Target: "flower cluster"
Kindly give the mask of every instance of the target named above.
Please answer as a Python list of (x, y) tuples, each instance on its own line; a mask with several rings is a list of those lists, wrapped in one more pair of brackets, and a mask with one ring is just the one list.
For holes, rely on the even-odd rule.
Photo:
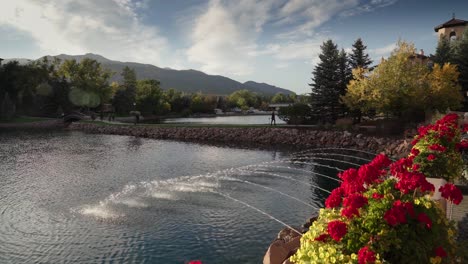
[(458, 178), (462, 175), (462, 168), (463, 164), (460, 150), (468, 147), (468, 141), (460, 141), (461, 137), (461, 131), (458, 126), (458, 114), (448, 114), (434, 124), (423, 126), (418, 129), (419, 133), (412, 142), (413, 146), (410, 156), (414, 165), (414, 169), (422, 173), (427, 177), (439, 178), (443, 178), (448, 181), (452, 181)]
[(462, 191), (452, 184), (448, 183), (441, 187), (440, 187), (439, 191), (441, 192), (442, 197), (452, 202), (457, 205), (459, 205), (461, 202), (463, 198)]
[[(420, 135), (416, 136), (413, 149), (408, 157), (393, 162), (387, 157), (381, 154), (375, 157), (373, 161), (357, 169), (351, 168), (338, 175), (342, 181), (341, 185), (333, 190), (325, 202), (326, 208), (320, 210), (319, 217), (301, 239), (301, 247), (290, 259), (295, 263), (360, 263), (448, 263), (454, 260), (454, 223), (447, 221), (445, 214), (436, 202), (429, 198), (435, 190), (434, 186), (426, 180), (428, 163), (455, 157), (460, 132), (456, 124), (456, 115), (449, 114), (434, 124), (419, 129)], [(440, 188), (441, 196), (458, 205), (462, 198), (461, 192), (452, 184), (446, 184)], [(450, 171), (449, 167), (455, 164), (449, 162), (438, 164), (440, 171)], [(404, 247), (413, 250), (400, 250)], [(455, 162), (462, 162), (456, 158)]]

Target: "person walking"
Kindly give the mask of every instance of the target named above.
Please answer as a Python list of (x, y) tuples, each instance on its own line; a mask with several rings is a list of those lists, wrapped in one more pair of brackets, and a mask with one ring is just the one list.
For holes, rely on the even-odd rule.
[(271, 119), (271, 123), (270, 124), (271, 126), (274, 125), (276, 126), (275, 113), (274, 109), (272, 112)]

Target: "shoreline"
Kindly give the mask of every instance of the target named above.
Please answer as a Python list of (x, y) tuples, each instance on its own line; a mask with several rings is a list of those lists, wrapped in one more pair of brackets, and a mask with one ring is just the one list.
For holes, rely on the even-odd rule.
[(385, 153), (394, 158), (399, 158), (408, 154), (411, 147), (411, 139), (369, 136), (361, 134), (344, 131), (330, 131), (316, 130), (309, 128), (283, 127), (188, 127), (172, 127), (117, 125), (103, 125), (88, 123), (81, 123), (77, 122), (70, 125), (67, 130), (83, 131), (87, 133), (102, 134), (125, 135), (145, 138), (160, 139), (205, 143), (216, 143), (248, 145), (259, 147), (286, 147), (301, 150), (316, 148), (330, 148), (334, 147), (354, 149), (376, 153)]

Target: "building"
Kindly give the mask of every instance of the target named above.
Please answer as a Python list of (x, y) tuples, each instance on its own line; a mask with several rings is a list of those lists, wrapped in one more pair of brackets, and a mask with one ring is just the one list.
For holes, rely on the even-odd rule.
[(468, 25), (468, 21), (455, 18), (455, 14), (454, 13), (452, 19), (444, 23), (439, 25), (434, 28), (435, 32), (437, 32), (439, 39), (443, 37), (448, 38), (450, 39), (448, 40), (455, 40), (462, 36), (463, 32)]

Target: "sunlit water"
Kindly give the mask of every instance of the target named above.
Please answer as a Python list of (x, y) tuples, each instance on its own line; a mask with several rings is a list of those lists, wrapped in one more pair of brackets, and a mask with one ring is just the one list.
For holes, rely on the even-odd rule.
[[(271, 120), (271, 115), (247, 115), (243, 116), (219, 116), (211, 117), (189, 118), (180, 118), (166, 119), (162, 122), (167, 123), (181, 123), (202, 124), (229, 124), (233, 125), (237, 124), (248, 125), (253, 125), (270, 124)], [(276, 124), (284, 124), (286, 123), (277, 117), (275, 118)]]
[(14, 133), (0, 133), (0, 263), (185, 263), (190, 260), (200, 259), (205, 263), (260, 263), (266, 248), (283, 226), (278, 221), (298, 228), (323, 202), (328, 193), (338, 184), (336, 172), (366, 162), (372, 155), (355, 151), (326, 149), (296, 152), (232, 148), (110, 135), (92, 135), (79, 132), (52, 132), (42, 133), (18, 132)]

